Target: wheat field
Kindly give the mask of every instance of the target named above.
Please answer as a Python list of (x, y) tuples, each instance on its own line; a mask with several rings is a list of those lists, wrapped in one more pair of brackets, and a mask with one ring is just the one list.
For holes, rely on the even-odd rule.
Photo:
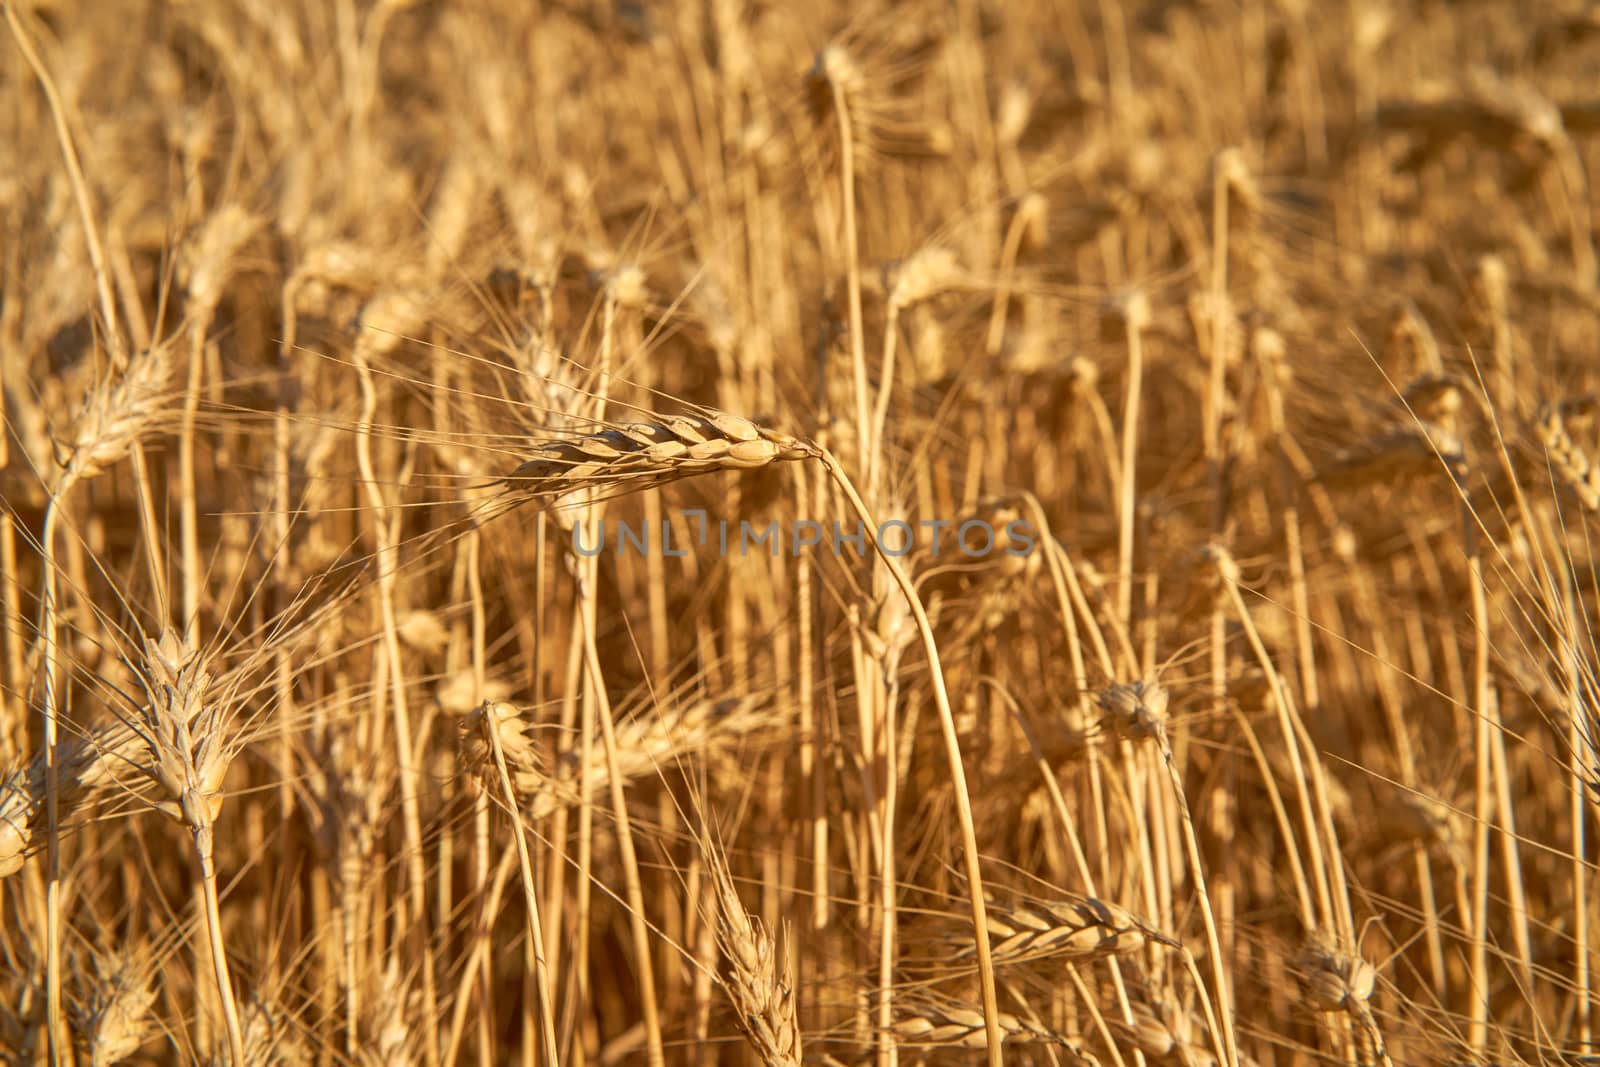
[(1600, 1063), (1595, 968), (1600, 780), (1600, 292), (1593, 179), (1600, 167), (1600, 8), (1434, 0), (817, 0), (482, 0), (0, 0), (0, 1064), (502, 1065), (1479, 1065)]

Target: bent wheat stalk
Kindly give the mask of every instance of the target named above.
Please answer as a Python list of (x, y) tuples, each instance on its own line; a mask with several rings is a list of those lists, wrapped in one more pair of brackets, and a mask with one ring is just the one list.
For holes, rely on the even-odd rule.
[(957, 730), (931, 623), (911, 580), (897, 559), (879, 544), (873, 517), (835, 456), (823, 447), (727, 413), (707, 411), (693, 416), (658, 416), (656, 421), (629, 425), (571, 439), (549, 442), (500, 482), (512, 492), (536, 498), (551, 497), (587, 487), (608, 486), (620, 492), (641, 489), (716, 470), (758, 468), (778, 460), (813, 459), (821, 463), (865, 528), (868, 540), (908, 604), (929, 663), (931, 682), (955, 798), (969, 891), (990, 1065), (1001, 1065), (1001, 1029), (976, 832)]
[(357, 344), (353, 358), (358, 373), (362, 402), (355, 449), (362, 490), (373, 517), (372, 527), (378, 567), (377, 584), (385, 653), (387, 657), (391, 715), (399, 777), (406, 844), (407, 892), (415, 926), (413, 935), (422, 955), (425, 1039), (424, 1060), (428, 1067), (437, 1067), (439, 1046), (437, 998), (429, 924), (425, 865), (418, 798), (418, 773), (415, 764), (405, 679), (395, 612), (395, 587), (400, 555), (391, 523), (392, 510), (380, 488), (372, 458), (372, 425), (379, 401), (368, 358), (369, 346), (385, 343), (368, 339), (388, 337), (369, 324), (369, 330)]
[(955, 796), (969, 891), (983, 1005), (988, 1063), (993, 1067), (999, 1067), (1002, 1061), (1000, 1046), (1003, 1040), (994, 977), (994, 970), (973, 815), (954, 717), (944, 679), (943, 670), (929, 618), (907, 574), (894, 556), (884, 550), (878, 539), (872, 517), (835, 457), (821, 446), (813, 446), (816, 455), (861, 520), (876, 553), (908, 602), (929, 663), (929, 671)]

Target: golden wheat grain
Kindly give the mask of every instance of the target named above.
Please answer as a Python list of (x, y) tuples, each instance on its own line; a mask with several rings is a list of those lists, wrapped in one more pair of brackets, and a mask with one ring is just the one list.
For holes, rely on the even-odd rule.
[(496, 775), (494, 748), (498, 744), (514, 780), (528, 792), (535, 792), (543, 778), (541, 771), (542, 760), (536, 745), (527, 733), (528, 724), (513, 705), (501, 702), (484, 702), (464, 717), (460, 726), (461, 761), (468, 771), (493, 781)]
[[(103, 796), (121, 796), (138, 784), (127, 771), (137, 753), (137, 737), (122, 724), (111, 724), (84, 734), (69, 735), (56, 747), (57, 795), (61, 818), (86, 809)], [(13, 766), (0, 779), (0, 879), (20, 871), (32, 845), (46, 808), (46, 753), (41, 750), (31, 759)]]
[(294, 1067), (311, 1064), (315, 1059), (302, 1031), (302, 1025), (276, 997), (264, 992), (252, 992), (240, 1010), (244, 1047), (242, 1058), (223, 1049), (211, 1058), (212, 1067)]
[(146, 641), (144, 660), (135, 667), (147, 699), (139, 706), (135, 729), (146, 748), (145, 772), (167, 795), (154, 803), (155, 808), (195, 830), (209, 830), (223, 803), (222, 784), (230, 759), (222, 709), (208, 689), (211, 678), (200, 651), (168, 627), (158, 639)]
[[(743, 741), (770, 725), (770, 708), (752, 698), (732, 698), (719, 701), (691, 701), (663, 706), (651, 712), (619, 719), (615, 725), (618, 767), (625, 782), (651, 777), (689, 758), (718, 760)], [(513, 782), (518, 792), (529, 798), (529, 813), (536, 818), (548, 816), (561, 807), (578, 805), (583, 797), (604, 785), (608, 771), (602, 752), (593, 752), (589, 764), (582, 766), (579, 751), (569, 752), (563, 760), (549, 757), (527, 737), (525, 720), (519, 718), (505, 747)], [(469, 765), (477, 765), (487, 753), (476, 740), (467, 740)]]
[(239, 251), (265, 225), (261, 218), (240, 205), (230, 203), (215, 210), (209, 215), (192, 242), (185, 246), (182, 261), (182, 270), (192, 313), (199, 321), (209, 323), (223, 297), (232, 273), (236, 269)]

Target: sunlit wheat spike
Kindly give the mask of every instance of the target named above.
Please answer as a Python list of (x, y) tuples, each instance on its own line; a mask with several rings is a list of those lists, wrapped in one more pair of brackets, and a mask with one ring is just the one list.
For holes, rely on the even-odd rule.
[(1415, 99), (1386, 101), (1377, 108), (1374, 116), (1380, 128), (1400, 130), (1427, 137), (1431, 153), (1453, 136), (1466, 135), (1493, 142), (1520, 136), (1546, 149), (1566, 139), (1562, 111), (1526, 81), (1506, 78), (1484, 67), (1469, 71), (1456, 94), (1444, 95), (1433, 93)]
[(229, 203), (211, 214), (182, 254), (182, 271), (186, 281), (191, 308), (198, 318), (209, 319), (222, 299), (240, 249), (262, 226), (262, 220), (239, 205)]
[(952, 250), (937, 246), (929, 246), (919, 250), (907, 258), (885, 267), (884, 282), (890, 305), (902, 309), (930, 299), (961, 284), (964, 275), (959, 259)]
[(1164, 998), (1155, 1002), (1138, 999), (1131, 1000), (1131, 1022), (1113, 1016), (1109, 1021), (1113, 1030), (1144, 1054), (1161, 1062), (1182, 1062), (1215, 1067), (1217, 1061), (1214, 1056), (1191, 1040), (1199, 1025), (1192, 1015), (1183, 1014)]
[(1376, 971), (1370, 963), (1353, 954), (1341, 952), (1323, 940), (1313, 939), (1305, 947), (1298, 960), (1303, 991), (1310, 1008), (1320, 1012), (1340, 1011), (1370, 998), (1376, 981)]
[[(625, 782), (649, 777), (685, 758), (726, 759), (729, 748), (770, 724), (770, 705), (747, 698), (729, 698), (717, 701), (701, 700), (667, 704), (649, 713), (622, 719), (615, 726), (618, 766)], [(516, 791), (530, 796), (530, 815), (537, 819), (564, 807), (582, 803), (581, 782), (591, 793), (604, 787), (608, 770), (602, 753), (593, 753), (587, 766), (579, 766), (580, 754), (574, 750), (548, 775), (514, 762), (508, 747), (507, 754)]]
[(131, 360), (120, 376), (97, 387), (86, 398), (77, 420), (65, 463), (67, 471), (78, 478), (91, 478), (121, 460), (135, 441), (154, 423), (167, 396), (172, 370), (169, 345), (158, 345), (146, 353)]
[[(244, 1067), (265, 1067), (269, 1064), (292, 1066), (311, 1062), (299, 1023), (276, 997), (267, 991), (252, 993), (240, 1010), (245, 1040)], [(238, 1067), (225, 1046), (213, 1058), (214, 1067)]]
[[(897, 1040), (906, 1045), (950, 1048), (983, 1049), (987, 1047), (983, 1012), (976, 1007), (925, 997), (908, 998), (904, 1001), (906, 1009), (894, 1025)], [(998, 1019), (1005, 1044), (1042, 1044), (1052, 1046), (1061, 1051), (1060, 1062), (1078, 1067), (1097, 1067), (1099, 1060), (1064, 1035), (1008, 1012), (1000, 1012)]]
[(1457, 376), (1446, 373), (1426, 373), (1407, 383), (1403, 393), (1405, 407), (1425, 422), (1448, 426), (1462, 407), (1465, 390), (1463, 381)]
[(222, 804), (222, 781), (230, 760), (223, 734), (222, 709), (207, 695), (211, 677), (199, 650), (169, 627), (157, 640), (147, 640), (144, 659), (135, 668), (148, 699), (139, 711), (137, 728), (147, 748), (146, 774), (168, 794), (156, 807), (196, 830), (209, 829)]
[(1170, 697), (1166, 688), (1156, 683), (1139, 680), (1131, 683), (1120, 683), (1109, 686), (1096, 695), (1096, 705), (1105, 715), (1101, 725), (1114, 736), (1129, 740), (1138, 740), (1158, 736), (1165, 719)]
[(496, 739), (504, 755), (509, 773), (520, 789), (531, 791), (537, 788), (541, 779), (540, 768), (541, 759), (536, 745), (526, 732), (529, 725), (512, 703), (486, 701), (468, 714), (461, 723), (460, 754), (464, 768), (491, 781), (496, 773), (493, 754)]
[(1343, 1012), (1351, 1016), (1363, 1031), (1377, 1059), (1387, 1065), (1391, 1063), (1383, 1034), (1369, 1003), (1377, 981), (1377, 970), (1356, 951), (1344, 951), (1323, 936), (1314, 934), (1296, 961), (1304, 1001), (1311, 1010), (1324, 1013)]
[(1585, 510), (1592, 512), (1600, 511), (1600, 469), (1580, 444), (1570, 434), (1563, 406), (1546, 406), (1540, 413), (1535, 426), (1537, 437), (1543, 445), (1551, 467), (1562, 485), (1571, 491)]
[[(0, 776), (0, 879), (19, 871), (34, 842), (35, 833), (44, 819), (46, 807), (46, 754), (42, 748), (32, 759), (14, 766)], [(101, 746), (98, 740), (73, 735), (63, 739), (57, 747), (55, 756), (58, 768), (58, 796), (64, 816), (103, 775), (104, 761), (99, 757)]]
[[(993, 950), (996, 963), (1044, 959), (1076, 961), (1131, 954), (1152, 940), (1170, 943), (1170, 939), (1153, 933), (1148, 925), (1140, 922), (1122, 907), (1096, 898), (1076, 897), (1053, 901), (1032, 901), (1019, 905), (989, 904), (989, 930), (994, 937)], [(974, 950), (969, 940), (957, 951), (958, 959), (970, 956)]]
[(72, 1013), (74, 1029), (89, 1058), (90, 1067), (103, 1067), (122, 1062), (132, 1056), (158, 1028), (158, 1020), (151, 1014), (156, 1001), (153, 959), (139, 949), (118, 949), (107, 956), (96, 956), (92, 973), (81, 978), (88, 990), (80, 1006)]
[(761, 468), (775, 461), (806, 458), (814, 453), (805, 443), (788, 435), (762, 427), (747, 419), (719, 411), (699, 415), (663, 416), (652, 422), (634, 422), (596, 433), (543, 443), (502, 482), (515, 493), (537, 497), (556, 496), (580, 489), (602, 486), (624, 489), (639, 489), (713, 471)]
[(729, 967), (722, 984), (734, 1008), (740, 1030), (766, 1067), (798, 1067), (803, 1060), (795, 997), (783, 955), (783, 947), (759, 919), (747, 913), (740, 899), (723, 850), (714, 840), (706, 840), (702, 847), (717, 899), (716, 942)]
[(11, 769), (0, 781), (0, 879), (13, 874), (22, 869), (27, 851), (32, 841), (35, 825), (45, 801), (42, 763), (36, 774), (32, 764)]

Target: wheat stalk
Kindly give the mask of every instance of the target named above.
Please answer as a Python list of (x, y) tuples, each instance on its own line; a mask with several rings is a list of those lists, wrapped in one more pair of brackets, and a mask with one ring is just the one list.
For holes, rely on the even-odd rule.
[(462, 727), (467, 743), (468, 767), (476, 765), (481, 773), (493, 769), (495, 781), (502, 789), (507, 812), (512, 822), (522, 876), (527, 918), (527, 932), (538, 994), (543, 1051), (548, 1063), (557, 1063), (556, 1034), (548, 966), (530, 856), (512, 785), (510, 767), (513, 763), (524, 769), (533, 761), (532, 745), (526, 736), (517, 709), (511, 704), (486, 702), (468, 716)]
[(840, 203), (842, 211), (854, 420), (858, 470), (869, 471), (873, 442), (870, 436), (868, 383), (866, 370), (856, 198), (857, 129), (852, 115), (859, 106), (865, 79), (861, 68), (844, 45), (834, 42), (818, 52), (807, 82), (818, 117), (828, 107), (835, 113), (840, 147)]

